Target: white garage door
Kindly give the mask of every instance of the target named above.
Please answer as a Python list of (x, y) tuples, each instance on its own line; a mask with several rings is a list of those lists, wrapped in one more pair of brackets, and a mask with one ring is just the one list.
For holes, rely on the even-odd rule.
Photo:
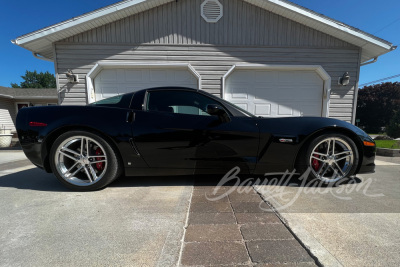
[(250, 112), (258, 116), (271, 117), (304, 116), (321, 116), (323, 107), (323, 87), (324, 82), (320, 76), (314, 71), (304, 71), (298, 70), (294, 71), (270, 70), (244, 70), (236, 69), (226, 79), (225, 83), (224, 98), (229, 101)]
[(167, 68), (118, 68), (104, 69), (95, 77), (94, 82), (95, 93), (97, 101), (106, 98), (117, 95), (152, 87), (175, 86), (198, 88), (198, 79), (186, 68), (177, 68), (169, 67)]

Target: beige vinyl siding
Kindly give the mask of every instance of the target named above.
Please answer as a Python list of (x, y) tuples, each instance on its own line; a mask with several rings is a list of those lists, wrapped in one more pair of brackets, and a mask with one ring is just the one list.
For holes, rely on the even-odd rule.
[(3, 98), (0, 97), (0, 127), (2, 128), (5, 126), (6, 129), (11, 129), (13, 133), (15, 131), (15, 127), (16, 109), (13, 99)]
[[(60, 102), (64, 105), (76, 104), (82, 105), (87, 103), (85, 76), (98, 61), (149, 63), (190, 63), (202, 77), (202, 89), (220, 96), (222, 87), (220, 78), (235, 64), (249, 63), (253, 64), (321, 65), (332, 78), (332, 88), (330, 104), (330, 116), (351, 122), (352, 116), (354, 89), (359, 72), (360, 49), (343, 41), (247, 3), (240, 0), (220, 0), (224, 7), (224, 15), (218, 23), (207, 23), (200, 15), (201, 0), (182, 0), (163, 5), (66, 39), (55, 44), (56, 72), (60, 91)], [(68, 84), (65, 74), (69, 68), (80, 77), (80, 84)], [(351, 84), (345, 87), (337, 85), (337, 81), (347, 70), (351, 77)]]
[[(209, 92), (221, 96), (221, 78), (234, 64), (253, 63), (251, 64), (321, 65), (332, 78), (330, 116), (351, 122), (355, 78), (358, 74), (358, 68), (359, 50), (351, 48), (316, 48), (250, 47), (219, 46), (199, 45), (195, 46), (183, 45), (144, 45), (140, 46), (120, 45), (68, 44), (64, 43), (56, 46), (58, 73), (66, 73), (67, 69), (72, 69), (75, 74), (79, 74), (81, 78), (80, 83), (75, 85), (68, 84), (65, 74), (59, 74), (60, 89), (64, 89), (61, 100), (63, 104), (86, 104), (86, 86), (84, 78), (93, 66), (99, 61), (150, 63), (169, 63), (173, 62), (190, 63), (202, 78), (202, 89)], [(352, 78), (351, 84), (345, 87), (337, 85), (338, 77), (342, 76), (347, 70)]]
[(97, 43), (118, 44), (122, 43), (139, 44), (149, 43), (154, 44), (206, 44), (248, 46), (327, 46), (344, 47), (352, 45), (324, 33), (315, 30), (293, 21), (240, 0), (219, 0), (224, 7), (223, 16), (217, 23), (207, 23), (200, 15), (200, 6), (203, 0), (181, 0), (159, 6), (155, 8), (125, 18), (68, 38), (61, 42), (84, 43)]

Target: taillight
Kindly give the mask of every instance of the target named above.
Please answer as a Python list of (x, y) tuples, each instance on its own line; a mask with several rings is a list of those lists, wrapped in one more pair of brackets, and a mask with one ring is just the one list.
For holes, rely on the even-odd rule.
[(47, 123), (37, 122), (29, 122), (29, 126), (34, 127), (43, 127), (47, 126)]

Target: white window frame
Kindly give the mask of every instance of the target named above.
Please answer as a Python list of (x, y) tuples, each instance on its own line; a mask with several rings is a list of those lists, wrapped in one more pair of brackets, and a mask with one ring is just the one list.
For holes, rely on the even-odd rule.
[(272, 65), (264, 64), (234, 64), (231, 68), (222, 78), (222, 98), (225, 99), (225, 93), (226, 79), (237, 69), (241, 70), (245, 69), (246, 70), (250, 69), (259, 70), (272, 70), (293, 71), (297, 70), (302, 71), (314, 71), (320, 76), (323, 81), (323, 95), (322, 117), (329, 117), (330, 94), (331, 90), (331, 77), (324, 69), (321, 65), (276, 65), (270, 64)]
[(100, 61), (92, 68), (86, 76), (86, 80), (87, 100), (89, 104), (96, 101), (95, 94), (94, 80), (97, 75), (104, 69), (127, 68), (139, 68), (137, 69), (146, 68), (152, 68), (156, 69), (159, 68), (163, 68), (167, 69), (172, 67), (177, 68), (187, 69), (198, 81), (198, 89), (201, 89), (202, 85), (201, 77), (199, 73), (188, 63), (147, 63), (125, 62), (108, 62)]

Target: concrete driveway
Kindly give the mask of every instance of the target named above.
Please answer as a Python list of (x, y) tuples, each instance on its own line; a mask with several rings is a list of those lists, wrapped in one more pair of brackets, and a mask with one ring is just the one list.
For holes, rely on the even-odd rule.
[[(333, 188), (295, 185), (302, 181), (292, 177), (287, 184), (268, 184), (254, 187), (259, 194), (234, 192), (216, 202), (205, 199), (205, 193), (212, 191), (213, 186), (193, 186), (192, 177), (132, 178), (121, 178), (104, 190), (93, 192), (73, 192), (64, 188), (52, 174), (48, 174), (30, 164), (20, 152), (0, 151), (0, 266), (175, 266), (180, 263), (185, 265), (220, 264), (253, 266), (262, 263), (300, 263), (307, 267), (320, 263), (326, 266), (400, 266), (400, 230), (400, 160), (377, 157), (377, 173), (357, 177)], [(271, 204), (276, 213), (271, 213)], [(219, 183), (217, 179), (210, 184)], [(268, 203), (262, 201), (259, 195)]]
[[(324, 266), (400, 266), (400, 171), (399, 159), (378, 157), (376, 173), (372, 174), (360, 175), (354, 180), (354, 184), (346, 183), (333, 188), (291, 185), (287, 186), (268, 185), (256, 186), (256, 190), (270, 203), (277, 209), (281, 217), (302, 242), (318, 259)], [(293, 178), (290, 182), (299, 183), (302, 182)]]
[[(1, 151), (0, 170), (0, 266), (174, 266), (178, 263), (182, 237), (192, 190), (192, 178), (121, 178), (105, 189), (97, 192), (73, 192), (66, 189), (58, 182), (54, 176), (34, 167), (21, 157), (21, 152), (8, 152)], [(13, 153), (14, 161), (3, 162), (10, 158)]]

